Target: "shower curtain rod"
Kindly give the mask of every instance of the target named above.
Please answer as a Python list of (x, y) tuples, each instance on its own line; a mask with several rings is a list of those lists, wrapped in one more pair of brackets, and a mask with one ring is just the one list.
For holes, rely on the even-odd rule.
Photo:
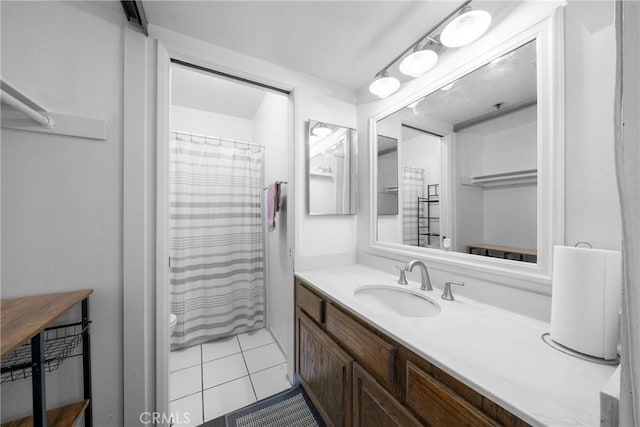
[(264, 149), (264, 145), (261, 144), (244, 141), (215, 136), (211, 136), (207, 135), (175, 130), (169, 131), (176, 134), (188, 136), (192, 138), (194, 137), (212, 140), (216, 140), (220, 141), (231, 142), (235, 144), (241, 144), (259, 147)]

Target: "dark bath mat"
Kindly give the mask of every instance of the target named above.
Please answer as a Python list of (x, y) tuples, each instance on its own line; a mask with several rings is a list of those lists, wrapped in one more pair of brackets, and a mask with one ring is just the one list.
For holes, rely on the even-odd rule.
[(227, 427), (325, 427), (325, 424), (302, 387), (299, 385), (293, 388), (272, 397), (265, 399), (226, 415), (226, 421)]

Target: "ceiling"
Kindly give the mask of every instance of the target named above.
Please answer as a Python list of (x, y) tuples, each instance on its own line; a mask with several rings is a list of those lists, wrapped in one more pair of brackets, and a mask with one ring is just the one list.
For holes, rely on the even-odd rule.
[(267, 91), (263, 89), (233, 81), (174, 64), (171, 69), (171, 104), (175, 105), (248, 119), (252, 120)]
[(413, 108), (404, 108), (398, 112), (407, 123), (420, 123), (420, 117), (428, 117), (453, 126), (491, 114), (496, 111), (496, 104), (502, 104), (500, 108), (506, 110), (535, 102), (537, 95), (536, 52), (535, 42), (530, 42), (525, 45), (494, 60), (482, 67), (460, 78), (447, 90), (437, 90), (426, 96)]
[(443, 18), (462, 2), (451, 0), (429, 1), (208, 1), (158, 1), (144, 0), (143, 5), (149, 23), (163, 27), (292, 69), (356, 90), (369, 83), (374, 74)]

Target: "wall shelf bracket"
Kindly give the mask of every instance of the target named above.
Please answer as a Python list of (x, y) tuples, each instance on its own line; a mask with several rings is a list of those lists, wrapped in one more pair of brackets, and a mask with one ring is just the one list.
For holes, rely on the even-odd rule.
[(105, 120), (58, 113), (52, 113), (4, 79), (0, 79), (0, 89), (2, 104), (1, 127), (15, 130), (36, 132), (70, 136), (96, 140), (107, 140)]

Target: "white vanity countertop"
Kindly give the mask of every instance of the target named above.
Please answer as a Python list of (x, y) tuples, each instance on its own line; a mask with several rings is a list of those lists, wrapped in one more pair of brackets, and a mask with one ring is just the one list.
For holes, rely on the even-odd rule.
[[(549, 324), (457, 296), (455, 301), (441, 300), (441, 288), (425, 294), (440, 305), (442, 311), (437, 315), (425, 318), (410, 318), (377, 311), (358, 301), (354, 296), (354, 290), (361, 285), (370, 284), (396, 285), (397, 276), (360, 265), (350, 265), (295, 272), (297, 276), (337, 301), (428, 360), (531, 424), (537, 426), (600, 426), (599, 392), (614, 373), (616, 367), (596, 364), (578, 359), (553, 349), (542, 341), (541, 335), (549, 331)], [(418, 284), (411, 281), (407, 287), (418, 290)], [(453, 287), (454, 296), (458, 287)]]

